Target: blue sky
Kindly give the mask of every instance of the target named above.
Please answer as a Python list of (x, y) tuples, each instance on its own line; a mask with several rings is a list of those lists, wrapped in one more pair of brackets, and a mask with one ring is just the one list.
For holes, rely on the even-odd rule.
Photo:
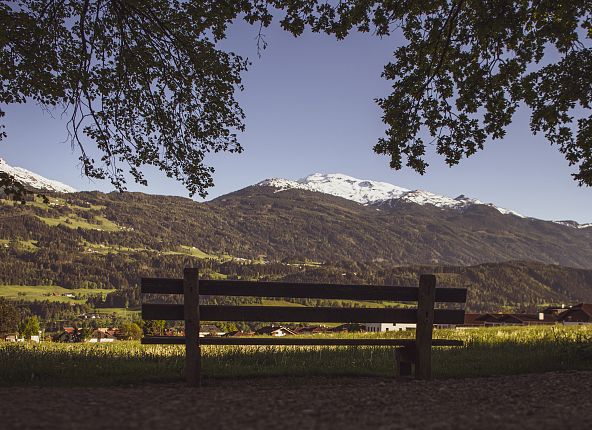
[[(246, 152), (240, 155), (217, 154), (207, 158), (207, 163), (215, 167), (215, 187), (210, 190), (209, 199), (271, 177), (297, 179), (314, 172), (343, 173), (359, 178), (386, 181), (409, 189), (422, 189), (453, 197), (463, 194), (512, 209), (525, 215), (546, 219), (571, 219), (581, 222), (592, 222), (592, 189), (579, 187), (569, 175), (574, 172), (556, 148), (550, 146), (542, 136), (532, 136), (528, 127), (529, 111), (519, 111), (504, 140), (489, 143), (485, 150), (450, 169), (429, 147), (428, 152), (429, 169), (423, 177), (407, 168), (397, 172), (388, 167), (388, 158), (374, 154), (372, 148), (384, 130), (380, 110), (373, 100), (389, 93), (389, 84), (380, 77), (383, 65), (390, 59), (398, 41), (394, 38), (382, 40), (370, 35), (356, 34), (342, 42), (323, 35), (308, 34), (295, 38), (276, 27), (264, 31), (268, 45), (261, 58), (257, 57), (256, 40), (257, 28), (240, 23), (234, 26), (225, 47), (251, 59), (252, 65), (244, 77), (245, 90), (237, 96), (245, 111), (247, 131), (240, 138)], [(4, 121), (8, 137), (0, 146), (0, 155), (10, 164), (23, 167), (83, 190), (92, 189), (112, 191), (109, 182), (91, 181), (81, 176), (77, 158), (66, 139), (66, 118), (60, 118), (60, 112), (46, 113), (33, 104), (7, 107)], [(129, 190), (163, 194), (188, 195), (183, 186), (153, 169), (147, 169), (149, 186), (144, 187), (129, 183)]]

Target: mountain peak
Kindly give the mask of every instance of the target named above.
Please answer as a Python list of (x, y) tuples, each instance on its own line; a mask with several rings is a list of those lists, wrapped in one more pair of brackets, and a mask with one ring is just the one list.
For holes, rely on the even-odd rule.
[(15, 178), (19, 182), (25, 186), (38, 190), (55, 192), (68, 193), (76, 192), (77, 190), (67, 185), (57, 181), (49, 179), (23, 168), (10, 166), (4, 159), (0, 158), (0, 171), (7, 173)]
[(319, 173), (314, 173), (304, 178), (298, 179), (298, 183), (313, 191), (321, 192), (334, 195), (358, 202), (362, 204), (368, 204), (388, 199), (399, 198), (410, 190), (389, 183), (355, 178), (351, 176), (340, 173), (325, 174)]
[(368, 204), (388, 199), (399, 198), (410, 190), (387, 183), (382, 182), (358, 179), (341, 173), (324, 174), (322, 173), (314, 173), (296, 181), (278, 178), (267, 179), (257, 184), (259, 186), (268, 186), (276, 188), (278, 192), (290, 189), (300, 189), (334, 195), (363, 204)]
[(442, 208), (448, 208), (462, 210), (469, 206), (476, 205), (488, 205), (503, 214), (510, 214), (521, 217), (523, 216), (513, 211), (498, 207), (492, 204), (486, 204), (478, 200), (461, 195), (456, 198), (452, 198), (421, 190), (411, 190), (388, 183), (370, 180), (359, 179), (342, 173), (325, 174), (321, 173), (314, 173), (296, 181), (278, 178), (267, 179), (257, 184), (259, 186), (269, 186), (275, 188), (277, 193), (289, 189), (300, 189), (333, 195), (357, 202), (364, 205), (390, 203), (395, 200), (415, 203), (421, 205), (430, 205)]

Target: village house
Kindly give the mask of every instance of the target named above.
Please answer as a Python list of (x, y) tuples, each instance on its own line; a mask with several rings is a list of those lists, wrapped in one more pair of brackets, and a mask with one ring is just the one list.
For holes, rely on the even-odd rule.
[(357, 332), (362, 332), (366, 331), (366, 329), (364, 325), (359, 323), (345, 323), (330, 329), (331, 332), (345, 333), (352, 332), (352, 333)]
[(247, 332), (239, 330), (235, 330), (235, 331), (228, 332), (223, 335), (226, 337), (237, 337), (254, 336), (255, 334), (255, 332), (249, 331)]
[(117, 335), (120, 330), (116, 327), (101, 327), (93, 331), (88, 341), (88, 342), (93, 343), (108, 343), (117, 340)]
[(552, 313), (541, 312), (537, 314), (513, 313), (495, 314), (491, 313), (481, 314), (469, 313), (465, 314), (465, 320), (463, 327), (501, 326), (512, 325), (540, 325), (555, 324), (557, 320), (556, 316)]
[(581, 303), (576, 305), (572, 306), (562, 313), (558, 315), (557, 319), (561, 323), (565, 325), (579, 325), (592, 324), (592, 304), (586, 303)]
[(98, 329), (93, 331), (90, 337), (87, 342), (92, 343), (110, 343), (115, 341), (116, 339), (114, 335), (110, 334), (107, 330), (108, 329)]
[(80, 319), (101, 319), (101, 315), (99, 314), (88, 313), (84, 313), (80, 315), (77, 317)]
[(404, 331), (408, 329), (415, 329), (417, 324), (413, 323), (365, 323), (364, 326), (367, 332), (379, 332), (400, 331)]
[(78, 340), (76, 334), (67, 332), (65, 331), (61, 331), (63, 332), (58, 333), (53, 336), (53, 341), (57, 342), (70, 343), (78, 342)]
[(548, 314), (557, 316), (561, 313), (567, 310), (569, 308), (566, 308), (565, 304), (560, 305), (562, 306), (550, 306), (546, 308), (542, 311), (544, 314)]
[(502, 314), (484, 313), (486, 314), (465, 314), (465, 326), (489, 326), (502, 325), (500, 318), (504, 315)]
[(480, 321), (478, 321), (478, 319), (481, 315), (482, 314), (472, 313), (465, 313), (463, 327), (474, 327), (479, 326), (484, 324)]
[(11, 342), (22, 342), (29, 341), (37, 343), (39, 343), (41, 339), (41, 335), (42, 333), (40, 330), (38, 335), (32, 335), (25, 339), (25, 338), (18, 335), (18, 333), (12, 333), (4, 336), (4, 341)]
[(63, 331), (57, 334), (52, 339), (57, 342), (71, 343), (80, 342), (82, 341), (82, 337), (79, 329), (72, 327), (63, 327)]
[(551, 314), (546, 314), (541, 312), (538, 314), (503, 314), (499, 319), (500, 324), (507, 325), (539, 325), (554, 324), (557, 322), (557, 318)]
[(199, 337), (201, 337), (224, 336), (225, 332), (221, 330), (221, 329), (214, 325), (200, 325), (199, 333)]
[(327, 327), (323, 325), (318, 325), (316, 326), (301, 326), (297, 327), (293, 330), (296, 334), (301, 335), (319, 334), (324, 333), (328, 331)]
[(266, 326), (256, 330), (256, 334), (261, 335), (267, 335), (277, 337), (281, 337), (289, 335), (296, 335), (296, 333), (292, 330), (283, 326), (276, 326), (272, 325), (270, 326)]

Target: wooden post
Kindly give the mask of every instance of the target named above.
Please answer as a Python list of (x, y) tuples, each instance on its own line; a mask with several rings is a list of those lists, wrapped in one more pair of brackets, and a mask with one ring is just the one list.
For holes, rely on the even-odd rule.
[(200, 319), (199, 312), (199, 276), (198, 269), (192, 268), (185, 268), (183, 284), (184, 290), (184, 308), (185, 330), (186, 359), (185, 364), (185, 374), (187, 382), (190, 386), (197, 387), (201, 385), (201, 380), (200, 376), (201, 370), (201, 354), (199, 342)]
[(417, 317), (416, 342), (416, 355), (415, 378), (420, 379), (427, 380), (431, 379), (431, 357), (433, 325), (436, 282), (436, 277), (433, 275), (420, 275), (419, 290)]
[(400, 378), (411, 378), (412, 374), (412, 367), (415, 360), (416, 355), (414, 346), (407, 346), (395, 349), (396, 370), (396, 375)]

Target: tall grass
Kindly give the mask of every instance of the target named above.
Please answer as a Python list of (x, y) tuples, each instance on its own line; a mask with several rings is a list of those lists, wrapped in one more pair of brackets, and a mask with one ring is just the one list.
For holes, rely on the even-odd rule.
[[(137, 342), (120, 342), (111, 344), (64, 344), (52, 343), (30, 344), (0, 343), (0, 385), (99, 385), (130, 384), (181, 380), (184, 360), (183, 346), (141, 345)], [(464, 347), (435, 348), (433, 355), (434, 377), (439, 378), (451, 378), (581, 369), (592, 369), (592, 327), (523, 327), (483, 328), (467, 330), (435, 330), (435, 337), (465, 340)], [(204, 378), (231, 378), (284, 375), (303, 376), (323, 375), (328, 376), (349, 375), (394, 376), (394, 349), (382, 347), (326, 347), (204, 346), (202, 350)], [(413, 332), (401, 333), (364, 334), (369, 337), (412, 337)], [(361, 337), (351, 334), (344, 337)]]

